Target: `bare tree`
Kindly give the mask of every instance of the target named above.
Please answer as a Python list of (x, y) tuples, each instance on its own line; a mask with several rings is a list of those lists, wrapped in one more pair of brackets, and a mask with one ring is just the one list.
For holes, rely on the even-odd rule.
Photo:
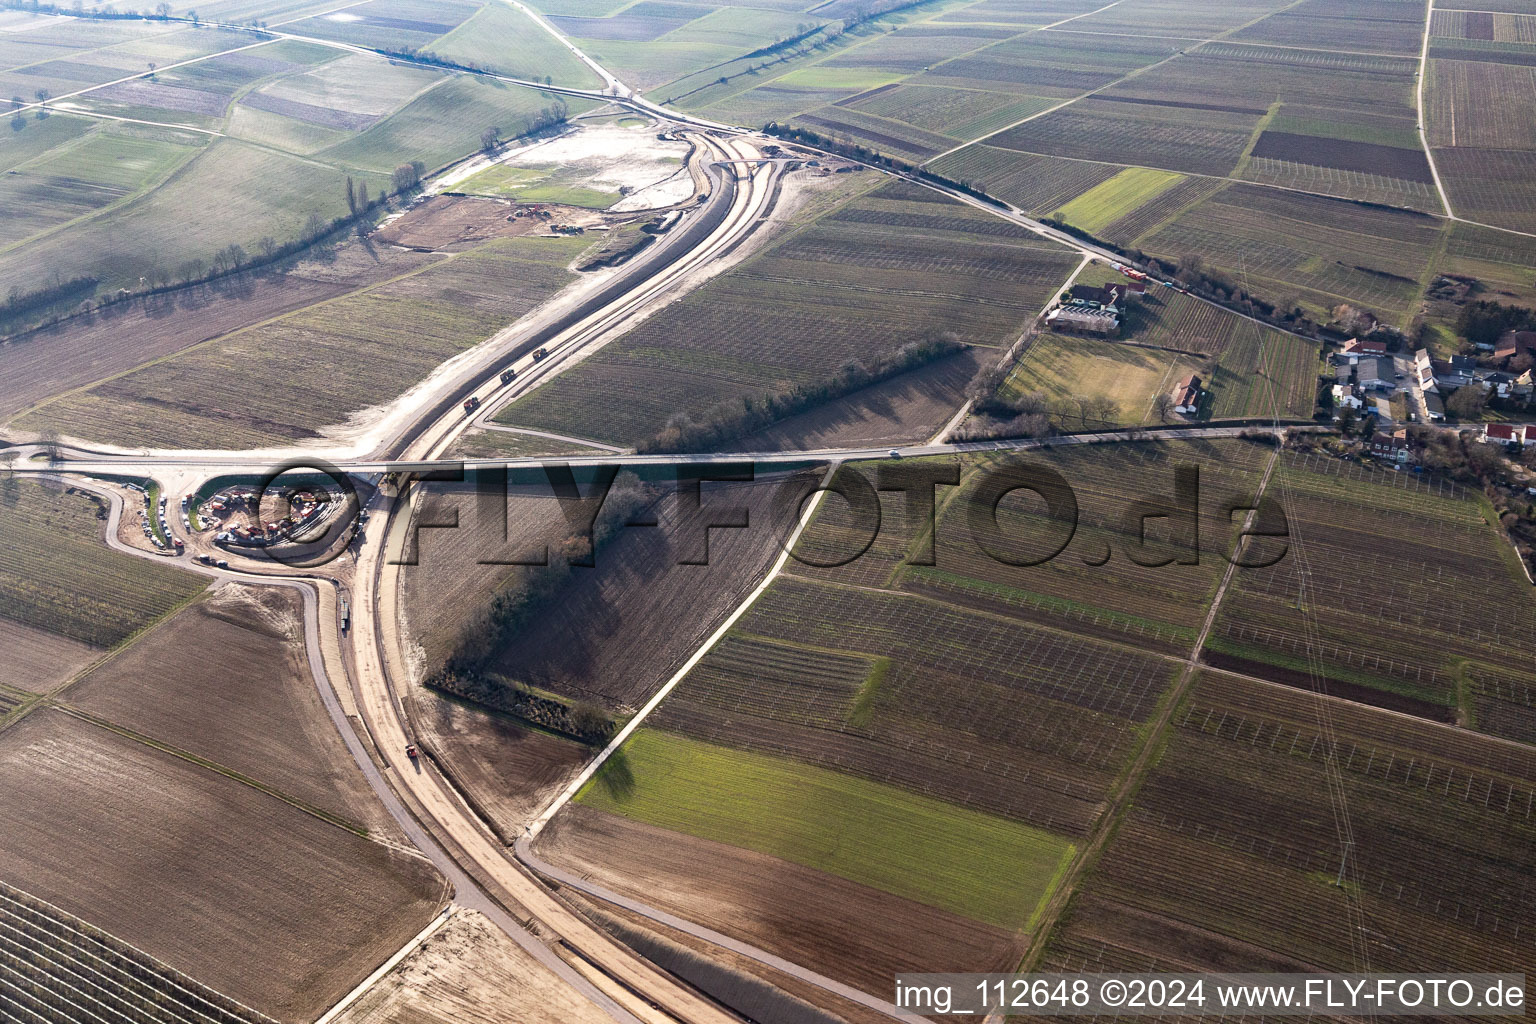
[(1170, 393), (1160, 391), (1155, 397), (1153, 403), (1153, 410), (1161, 422), (1168, 422), (1171, 417), (1174, 407), (1174, 401)]

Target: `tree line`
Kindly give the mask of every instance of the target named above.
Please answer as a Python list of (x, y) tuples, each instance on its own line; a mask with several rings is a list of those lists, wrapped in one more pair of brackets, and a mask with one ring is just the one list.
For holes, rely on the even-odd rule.
[(815, 382), (790, 385), (754, 395), (744, 395), (718, 403), (696, 417), (686, 412), (675, 413), (656, 436), (636, 446), (639, 453), (675, 453), (707, 450), (727, 440), (749, 434), (804, 411), (960, 351), (967, 347), (956, 335), (947, 332), (931, 339), (914, 342), (871, 357), (868, 362), (851, 358), (828, 377)]

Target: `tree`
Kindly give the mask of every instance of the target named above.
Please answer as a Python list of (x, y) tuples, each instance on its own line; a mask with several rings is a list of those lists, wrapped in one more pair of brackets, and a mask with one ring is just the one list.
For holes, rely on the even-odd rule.
[(500, 142), (501, 128), (493, 126), (485, 128), (480, 138), (480, 145), (482, 150), (488, 154), (493, 152), (498, 146)]
[(162, 20), (168, 19), (171, 13), (172, 9), (171, 5), (163, 0), (155, 5), (155, 15)]
[(317, 211), (310, 211), (306, 221), (303, 237), (307, 240), (312, 241), (317, 239), (324, 235), (326, 230), (326, 223)]
[(273, 236), (268, 235), (261, 238), (257, 244), (261, 252), (264, 262), (271, 262), (276, 256), (279, 246), (277, 242)]
[(1351, 406), (1345, 406), (1339, 411), (1338, 424), (1341, 434), (1346, 436), (1351, 433), (1358, 419), (1358, 415), (1355, 409)]
[(350, 214), (355, 218), (359, 212), (359, 203), (358, 198), (354, 190), (354, 184), (352, 176), (348, 175), (345, 179), (345, 195), (346, 201)]
[(157, 67), (156, 62), (151, 61), (147, 62), (148, 74), (149, 79), (154, 80)]
[(1155, 397), (1153, 403), (1154, 412), (1162, 422), (1168, 422), (1172, 414), (1174, 406), (1174, 400), (1169, 392), (1159, 392)]
[(1457, 389), (1445, 402), (1446, 412), (1459, 420), (1475, 420), (1479, 418), (1486, 404), (1486, 394), (1478, 385), (1468, 385)]
[(392, 174), (392, 183), (397, 193), (404, 193), (419, 187), (423, 166), (420, 162), (414, 161), (410, 163), (403, 163), (396, 167)]

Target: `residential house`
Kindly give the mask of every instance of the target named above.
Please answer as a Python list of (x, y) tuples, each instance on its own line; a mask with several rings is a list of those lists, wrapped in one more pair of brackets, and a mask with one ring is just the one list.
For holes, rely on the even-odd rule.
[(1174, 403), (1173, 409), (1176, 413), (1185, 414), (1193, 414), (1197, 412), (1203, 391), (1201, 377), (1195, 373), (1190, 373), (1173, 387), (1171, 394)]
[(1524, 399), (1529, 399), (1536, 390), (1536, 378), (1533, 378), (1533, 370), (1527, 369), (1516, 378), (1511, 388), (1511, 392), (1514, 396)]
[(1375, 390), (1381, 389), (1390, 390), (1395, 386), (1395, 378), (1392, 361), (1388, 358), (1369, 357), (1360, 359), (1356, 364), (1356, 382), (1362, 389)]
[(1431, 360), (1435, 381), (1440, 389), (1454, 390), (1472, 383), (1476, 372), (1476, 364), (1473, 359), (1463, 356), (1454, 356), (1445, 361)]
[(1384, 342), (1351, 338), (1342, 346), (1341, 353), (1349, 362), (1354, 363), (1365, 358), (1385, 357), (1388, 352)]
[(1399, 464), (1406, 464), (1412, 460), (1412, 452), (1407, 437), (1406, 429), (1399, 429), (1391, 433), (1379, 431), (1373, 434), (1369, 448), (1372, 456)]
[(1415, 351), (1414, 362), (1414, 368), (1417, 385), (1422, 391), (1431, 392), (1437, 390), (1436, 381), (1433, 368), (1434, 362), (1426, 349), (1421, 348)]
[(1516, 378), (1513, 375), (1500, 371), (1478, 375), (1478, 383), (1484, 390), (1488, 391), (1501, 398), (1509, 397)]
[(1523, 424), (1489, 423), (1484, 425), (1483, 433), (1479, 440), (1485, 443), (1502, 443), (1508, 445), (1524, 445), (1527, 441), (1528, 426)]
[(1444, 421), (1446, 416), (1443, 400), (1438, 393), (1426, 392), (1423, 396), (1429, 420), (1435, 422)]
[(1346, 408), (1358, 410), (1363, 407), (1363, 400), (1359, 389), (1351, 384), (1334, 384), (1332, 389), (1334, 409), (1339, 410)]

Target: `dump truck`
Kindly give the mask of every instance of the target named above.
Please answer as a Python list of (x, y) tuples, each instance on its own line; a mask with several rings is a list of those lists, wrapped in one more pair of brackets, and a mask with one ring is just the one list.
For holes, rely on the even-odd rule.
[(472, 396), (463, 403), (463, 407), (466, 415), (470, 415), (474, 413), (480, 405), (480, 399), (476, 396)]
[(532, 359), (535, 361), (539, 361), (545, 358), (548, 354), (548, 349), (545, 347), (541, 347), (532, 352)]
[(512, 368), (507, 368), (500, 373), (500, 380), (503, 385), (510, 383), (516, 378), (516, 371)]

